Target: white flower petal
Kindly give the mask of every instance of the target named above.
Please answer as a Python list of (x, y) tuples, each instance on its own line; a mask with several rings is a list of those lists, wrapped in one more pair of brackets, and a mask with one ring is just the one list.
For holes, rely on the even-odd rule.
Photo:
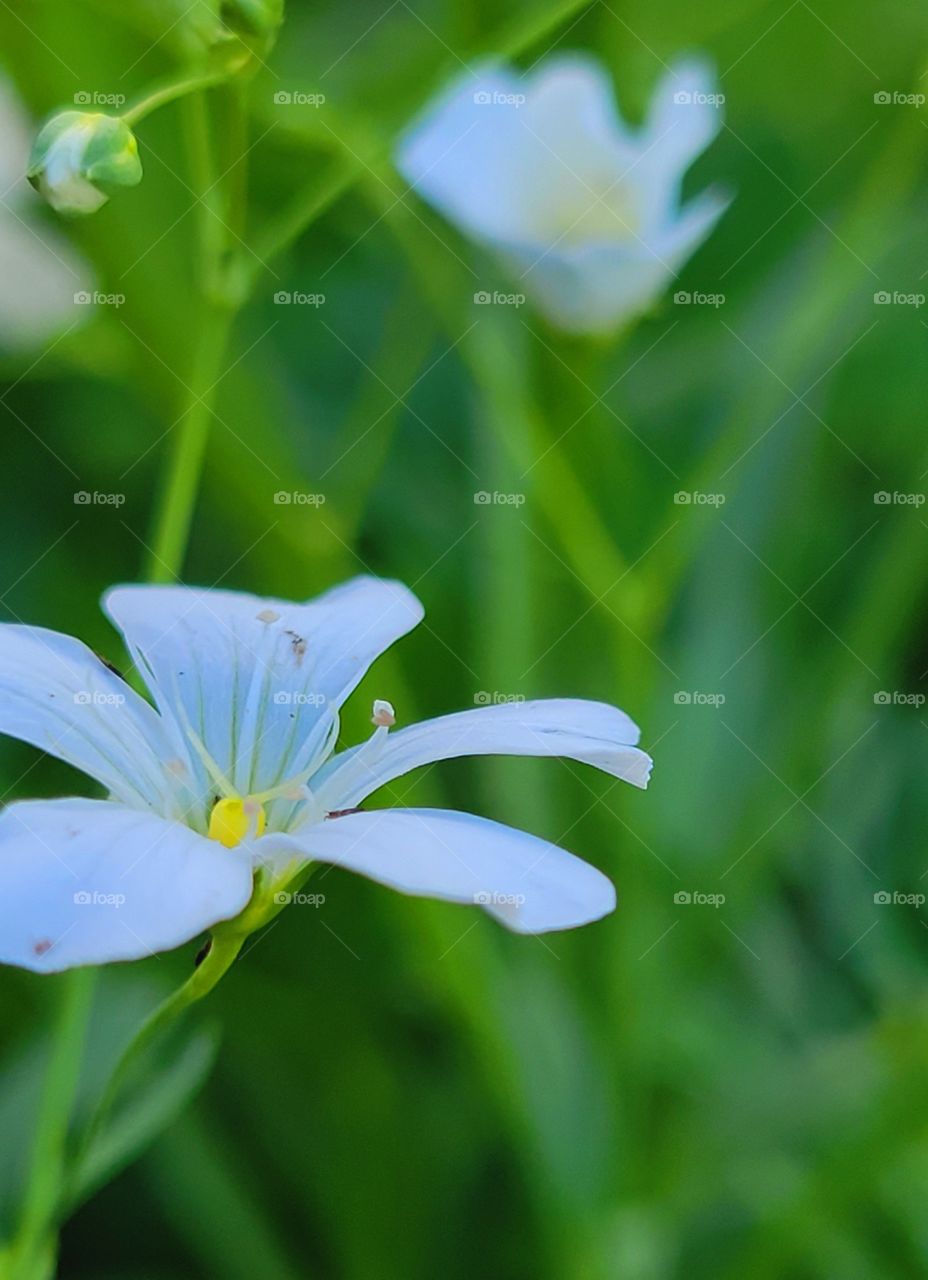
[(69, 799), (15, 803), (0, 814), (0, 961), (41, 972), (140, 958), (180, 945), (220, 921), (234, 917), (247, 905), (252, 891), (252, 870), (246, 854), (201, 837), (181, 823), (167, 821), (106, 801)]
[(423, 608), (408, 589), (398, 583), (363, 577), (348, 582), (303, 605), (228, 591), (162, 586), (115, 587), (104, 598), (104, 607), (123, 634), (162, 712), (177, 718), (183, 730), (192, 729), (216, 763), (241, 794), (265, 790), (309, 765), (324, 747), (336, 726), (338, 709), (376, 657), (421, 620)]
[(662, 78), (654, 90), (640, 143), (643, 149), (651, 149), (646, 165), (652, 173), (659, 167), (680, 177), (715, 138), (722, 126), (723, 119), (721, 104), (717, 103), (718, 89), (712, 66), (701, 59), (687, 59), (676, 63)]
[(518, 77), (509, 71), (486, 66), (456, 79), (402, 138), (395, 162), (400, 172), (416, 191), (469, 234), (492, 240), (520, 234), (530, 196), (523, 188), (521, 170), (514, 166), (524, 132), (511, 98), (526, 91)]
[(509, 928), (518, 933), (537, 933), (579, 926), (597, 920), (615, 908), (615, 891), (610, 881), (595, 868), (547, 841), (491, 821), (455, 811), (400, 809), (351, 814), (314, 825), (295, 835), (271, 836), (260, 842), (274, 858), (289, 849), (307, 858), (345, 867), (404, 893), (481, 906)]
[(647, 309), (661, 294), (674, 270), (674, 264), (658, 250), (653, 250), (646, 244), (633, 240), (617, 243), (596, 243), (550, 251), (508, 251), (505, 256), (549, 321), (565, 331), (581, 335), (613, 332), (621, 323)]
[(594, 59), (578, 54), (552, 58), (531, 77), (487, 65), (457, 79), (401, 141), (396, 165), (418, 193), (469, 234), (497, 245), (530, 240), (549, 243), (565, 228), (588, 215), (592, 205), (610, 232), (622, 228), (596, 200), (633, 161), (636, 153), (626, 138), (608, 74)]
[(157, 712), (78, 640), (46, 629), (15, 624), (1, 624), (0, 629), (0, 731), (27, 742), (63, 760), (99, 781), (126, 804), (168, 810), (173, 785), (164, 768), (174, 753)]
[(730, 203), (730, 197), (712, 189), (691, 201), (665, 225), (651, 229), (649, 241), (638, 239), (614, 243), (595, 242), (586, 245), (557, 247), (550, 252), (508, 249), (504, 255), (524, 285), (531, 288), (536, 303), (552, 323), (566, 331), (579, 334), (602, 334), (612, 332), (622, 323), (654, 305), (670, 281), (709, 234)]
[(319, 801), (327, 810), (351, 808), (382, 786), (416, 768), (436, 761), (470, 755), (560, 756), (591, 765), (641, 788), (646, 788), (652, 764), (650, 757), (636, 747), (641, 732), (625, 713), (607, 704), (577, 699), (550, 699), (479, 708), (430, 720), (391, 733), (386, 737), (340, 754), (320, 773), (316, 788)]

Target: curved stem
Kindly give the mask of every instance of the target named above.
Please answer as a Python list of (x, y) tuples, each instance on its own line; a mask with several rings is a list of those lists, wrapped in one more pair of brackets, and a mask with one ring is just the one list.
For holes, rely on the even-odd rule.
[(162, 106), (182, 97), (224, 82), (229, 78), (227, 72), (213, 72), (207, 74), (166, 82), (135, 103), (129, 106), (122, 114), (122, 120), (131, 127)]
[(82, 1138), (79, 1151), (73, 1165), (72, 1182), (79, 1182), (81, 1166), (112, 1110), (135, 1064), (148, 1046), (185, 1010), (208, 994), (231, 967), (247, 937), (245, 933), (224, 933), (217, 931), (203, 960), (186, 981), (163, 1001), (143, 1022), (122, 1053), (109, 1079), (103, 1094), (93, 1113)]

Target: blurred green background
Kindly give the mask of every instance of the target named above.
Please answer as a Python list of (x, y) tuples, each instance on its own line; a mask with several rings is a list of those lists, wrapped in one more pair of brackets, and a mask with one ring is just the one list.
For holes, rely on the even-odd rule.
[[(256, 268), (256, 291), (232, 333), (184, 578), (302, 599), (359, 570), (402, 578), (424, 599), (427, 621), (368, 676), (342, 722), (345, 743), (364, 735), (371, 696), (391, 698), (403, 722), (507, 696), (579, 695), (617, 702), (640, 723), (657, 768), (647, 794), (559, 761), (451, 761), (401, 783), (386, 801), (468, 808), (560, 841), (616, 880), (618, 912), (590, 929), (536, 939), (510, 936), (479, 913), (405, 898), (333, 869), (313, 882), (325, 905), (291, 907), (248, 950), (199, 1015), (223, 1029), (216, 1067), (198, 1098), (64, 1229), (62, 1276), (231, 1278), (665, 1280), (924, 1276), (928, 1254), (926, 908), (893, 897), (926, 893), (926, 509), (894, 498), (928, 490), (926, 318), (920, 302), (874, 298), (925, 292), (928, 113), (921, 103), (874, 98), (925, 92), (928, 10), (901, 1), (807, 0), (495, 5), (486, 0), (290, 3), (278, 48), (251, 88), (251, 246), (294, 195), (345, 186), (292, 251)], [(468, 57), (511, 49), (526, 68), (553, 49), (592, 48), (610, 67), (624, 111), (638, 119), (664, 62), (703, 49), (718, 68), (727, 124), (687, 184), (725, 183), (736, 195), (728, 215), (679, 278), (679, 289), (725, 295), (719, 307), (664, 303), (614, 345), (559, 338), (531, 310), (475, 307), (473, 293), (506, 285), (493, 265), (414, 198), (384, 164), (399, 129)], [(85, 223), (59, 227), (122, 306), (78, 307), (50, 342), (1, 354), (3, 614), (76, 634), (118, 662), (123, 656), (96, 603), (104, 586), (141, 575), (169, 430), (178, 417), (191, 342), (196, 218), (178, 105), (138, 126), (146, 179)], [(0, 60), (35, 120), (83, 91), (135, 95), (177, 65), (185, 3), (46, 0), (0, 7)], [(0, 973), (0, 1198), (9, 1228), (50, 1012), (62, 979)], [(84, 1070), (89, 1089), (142, 1011), (190, 972), (195, 946), (103, 975)], [(25, 747), (2, 743), (3, 798), (88, 791), (86, 780)], [(520, 492), (523, 506), (475, 504), (476, 491)], [(274, 304), (278, 291), (325, 294), (324, 306)], [(75, 491), (125, 494), (123, 505), (75, 504)], [(319, 107), (275, 103), (280, 91), (326, 95)], [(17, 215), (52, 226), (38, 199), (24, 198)], [(325, 496), (313, 506), (273, 500), (292, 491)], [(721, 495), (724, 502), (675, 502), (678, 492)], [(680, 894), (725, 896), (722, 904), (674, 900)]]

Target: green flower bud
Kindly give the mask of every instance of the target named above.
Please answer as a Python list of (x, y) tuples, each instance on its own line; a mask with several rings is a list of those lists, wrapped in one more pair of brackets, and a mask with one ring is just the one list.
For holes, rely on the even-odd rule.
[(34, 143), (27, 175), (32, 184), (57, 212), (73, 217), (96, 212), (107, 200), (112, 189), (137, 185), (143, 176), (135, 135), (122, 119), (95, 112), (65, 111), (56, 115), (43, 127)]

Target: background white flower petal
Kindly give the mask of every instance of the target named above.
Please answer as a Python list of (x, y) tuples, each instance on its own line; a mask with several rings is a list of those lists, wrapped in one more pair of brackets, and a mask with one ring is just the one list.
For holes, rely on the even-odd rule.
[(683, 175), (714, 139), (722, 127), (723, 117), (721, 105), (716, 101), (717, 90), (713, 68), (703, 60), (687, 59), (676, 63), (659, 81), (653, 94), (639, 142), (643, 171), (657, 183), (662, 182), (678, 197)]
[(595, 868), (547, 841), (487, 819), (453, 811), (410, 809), (365, 812), (332, 819), (307, 829), (298, 836), (271, 836), (266, 841), (273, 850), (300, 849), (306, 857), (342, 866), (405, 893), (481, 906), (516, 933), (534, 933), (571, 928), (595, 921), (615, 908), (615, 891), (610, 881)]
[(181, 823), (170, 822), (104, 801), (67, 799), (14, 803), (0, 815), (0, 962), (48, 973), (76, 966), (142, 958), (181, 945), (217, 922), (238, 915), (252, 895), (252, 872), (247, 856), (199, 836)]

